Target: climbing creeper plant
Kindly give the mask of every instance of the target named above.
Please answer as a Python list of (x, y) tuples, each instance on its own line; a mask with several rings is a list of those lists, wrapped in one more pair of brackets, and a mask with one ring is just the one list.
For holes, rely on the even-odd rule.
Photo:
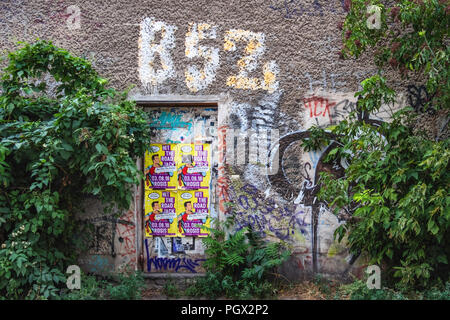
[[(441, 285), (450, 280), (450, 269), (448, 265), (450, 256), (450, 167), (450, 140), (448, 136), (448, 114), (450, 105), (449, 56), (450, 4), (446, 1), (431, 0), (407, 1), (354, 0), (347, 2), (348, 14), (342, 25), (343, 49), (339, 52), (342, 58), (358, 58), (370, 49), (379, 72), (362, 82), (362, 90), (355, 94), (358, 99), (356, 111), (338, 125), (328, 128), (338, 142), (338, 147), (329, 152), (327, 160), (347, 163), (344, 176), (338, 179), (329, 173), (322, 173), (320, 179), (321, 187), (318, 198), (327, 203), (339, 218), (347, 222), (336, 229), (335, 235), (340, 241), (348, 234), (347, 241), (351, 252), (356, 255), (363, 253), (369, 257), (369, 263), (375, 263), (384, 267), (383, 274), (387, 283), (403, 288), (425, 288), (434, 284)], [(376, 124), (367, 116), (379, 110), (383, 104), (392, 104), (397, 93), (389, 87), (385, 72), (399, 72), (404, 79), (416, 75), (423, 77), (430, 97), (426, 107), (447, 118), (440, 133), (432, 138), (414, 128), (419, 115), (408, 105), (394, 114), (390, 123)], [(314, 128), (315, 136), (303, 144), (306, 149), (317, 149), (322, 143), (318, 138), (330, 140), (322, 128)], [(379, 8), (379, 28), (372, 28), (369, 19), (373, 19), (366, 8), (374, 5)]]
[[(74, 220), (74, 214), (80, 211), (81, 199), (87, 195), (95, 195), (108, 207), (128, 208), (131, 200), (130, 186), (139, 182), (142, 176), (136, 166), (136, 157), (144, 154), (149, 138), (147, 115), (126, 98), (126, 94), (107, 87), (107, 80), (99, 76), (88, 61), (74, 56), (46, 41), (38, 41), (33, 44), (22, 44), (22, 48), (8, 54), (9, 62), (1, 77), (0, 116), (0, 297), (11, 299), (45, 299), (58, 297), (58, 289), (65, 284), (65, 268), (76, 261), (76, 254), (79, 244), (74, 236), (78, 227)], [(48, 85), (54, 83), (54, 90)]]

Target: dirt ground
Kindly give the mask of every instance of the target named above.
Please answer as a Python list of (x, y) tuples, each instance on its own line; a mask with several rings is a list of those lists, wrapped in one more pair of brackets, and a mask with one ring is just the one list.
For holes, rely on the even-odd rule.
[(320, 285), (309, 281), (305, 281), (303, 282), (281, 290), (278, 295), (278, 300), (328, 300), (333, 299), (336, 293), (338, 285), (337, 283), (332, 282), (327, 286), (325, 291)]
[[(281, 300), (329, 300), (334, 298), (338, 284), (331, 282), (325, 289), (319, 284), (309, 281), (305, 281), (294, 285), (287, 286), (279, 290), (278, 295), (272, 299)], [(146, 289), (142, 295), (143, 300), (166, 300), (170, 299), (195, 300), (203, 300), (208, 298), (194, 298), (182, 295), (182, 291), (180, 296), (176, 297), (166, 295), (163, 288), (153, 288), (151, 289)], [(220, 300), (227, 298), (223, 297)]]

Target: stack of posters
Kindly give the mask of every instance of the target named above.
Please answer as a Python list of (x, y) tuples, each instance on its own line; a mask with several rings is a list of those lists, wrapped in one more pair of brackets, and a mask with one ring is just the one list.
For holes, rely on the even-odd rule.
[(171, 237), (198, 236), (203, 237), (209, 234), (210, 221), (209, 198), (209, 188), (211, 180), (211, 155), (210, 144), (151, 144), (145, 155), (145, 200), (144, 204), (145, 214), (144, 218), (145, 236), (150, 237), (158, 236)]

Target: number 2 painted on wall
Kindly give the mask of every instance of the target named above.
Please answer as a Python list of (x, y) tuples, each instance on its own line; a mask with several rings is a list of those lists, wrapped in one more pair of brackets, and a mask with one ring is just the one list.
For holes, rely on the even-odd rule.
[(225, 32), (224, 47), (224, 51), (236, 51), (236, 43), (242, 41), (246, 42), (247, 44), (244, 50), (245, 55), (237, 62), (239, 69), (238, 75), (228, 76), (226, 85), (240, 89), (245, 89), (256, 90), (261, 89), (266, 90), (270, 93), (274, 92), (278, 87), (278, 83), (276, 79), (278, 73), (278, 69), (274, 61), (269, 62), (264, 64), (263, 69), (263, 79), (248, 77), (248, 73), (252, 72), (257, 68), (259, 61), (265, 50), (265, 37), (263, 33), (257, 33), (245, 30), (235, 29)]

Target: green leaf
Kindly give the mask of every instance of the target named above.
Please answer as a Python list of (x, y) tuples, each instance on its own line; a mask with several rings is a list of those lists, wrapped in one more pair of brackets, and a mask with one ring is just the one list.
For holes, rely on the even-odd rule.
[(393, 251), (390, 247), (386, 252), (386, 254), (391, 260), (393, 256)]
[(72, 152), (74, 151), (73, 147), (69, 144), (65, 142), (62, 142), (62, 147), (67, 151)]
[(102, 144), (99, 143), (95, 145), (96, 150), (100, 153), (104, 154), (108, 154), (108, 149)]
[(437, 257), (437, 261), (444, 264), (448, 264), (447, 256), (445, 255), (440, 255)]
[(19, 270), (22, 266), (22, 259), (24, 258), (20, 258), (17, 260), (17, 264), (19, 268)]
[(436, 225), (434, 220), (432, 219), (430, 219), (427, 226), (428, 230), (429, 231), (434, 235), (436, 235), (438, 233), (439, 229), (440, 228)]

